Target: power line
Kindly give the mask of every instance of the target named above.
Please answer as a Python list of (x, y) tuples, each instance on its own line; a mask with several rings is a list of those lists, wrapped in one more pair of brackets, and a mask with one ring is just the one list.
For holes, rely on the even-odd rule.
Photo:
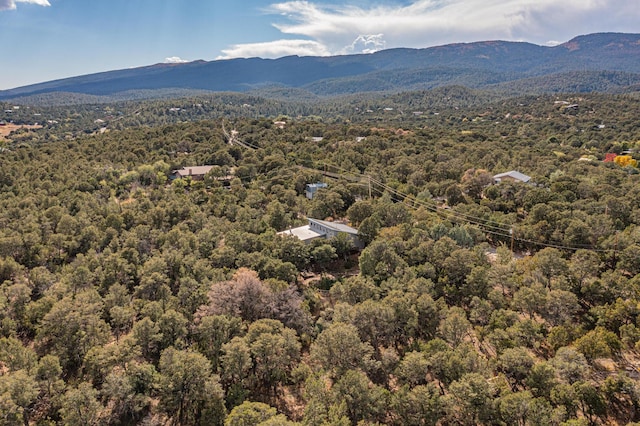
[[(501, 223), (493, 220), (489, 220), (458, 211), (443, 208), (434, 202), (429, 203), (425, 201), (413, 198), (413, 204), (408, 207), (416, 209), (416, 204), (438, 214), (457, 221), (462, 221), (480, 227), (484, 232), (488, 234), (506, 238), (526, 244), (571, 251), (586, 250), (597, 252), (616, 252), (616, 249), (599, 249), (592, 246), (581, 245), (570, 246), (557, 242), (542, 242), (519, 237), (515, 237), (515, 230), (513, 225)], [(368, 184), (370, 192), (372, 188), (371, 183), (376, 185), (393, 195), (399, 197), (398, 201), (402, 201), (412, 196), (398, 190), (375, 179), (370, 175), (361, 173), (357, 174), (332, 164), (326, 163), (318, 163), (324, 167), (324, 170), (316, 169), (299, 165), (298, 167), (322, 173), (330, 177), (339, 178), (344, 178), (353, 182), (358, 182)], [(259, 147), (242, 141), (227, 133), (223, 123), (223, 131), (230, 140), (238, 141), (240, 145), (256, 150), (261, 148)], [(334, 173), (326, 170), (327, 167), (332, 168), (340, 173)], [(382, 194), (385, 192), (377, 190)]]
[[(445, 209), (434, 203), (428, 203), (422, 200), (416, 199), (412, 199), (413, 204), (408, 207), (416, 209), (416, 204), (440, 215), (449, 216), (448, 218), (465, 222), (478, 226), (487, 234), (508, 238), (521, 243), (570, 251), (587, 250), (597, 252), (615, 252), (617, 249), (599, 249), (592, 246), (581, 245), (571, 246), (556, 242), (542, 242), (515, 236), (514, 226), (490, 220), (489, 220), (450, 209)], [(346, 175), (358, 176), (360, 180), (366, 179), (375, 184), (389, 193), (398, 197), (397, 201), (402, 201), (411, 196), (379, 181), (366, 174), (355, 175), (351, 172), (347, 171)], [(339, 167), (334, 165), (324, 164), (341, 171), (344, 170)], [(384, 191), (376, 189), (382, 195)], [(311, 169), (317, 171), (321, 170)]]

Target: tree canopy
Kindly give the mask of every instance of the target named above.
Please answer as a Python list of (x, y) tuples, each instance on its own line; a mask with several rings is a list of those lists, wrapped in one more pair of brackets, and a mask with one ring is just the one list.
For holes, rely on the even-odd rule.
[[(0, 145), (0, 407), (2, 424), (284, 424), (335, 425), (516, 424), (625, 424), (640, 421), (640, 397), (635, 360), (640, 349), (640, 174), (635, 166), (640, 146), (639, 105), (634, 95), (576, 95), (500, 98), (455, 87), (426, 92), (324, 99), (316, 105), (231, 95), (99, 105), (24, 107), (14, 117), (29, 125), (35, 112), (50, 121), (43, 128), (13, 132)], [(277, 232), (308, 224), (308, 218), (346, 223), (356, 229), (365, 249), (358, 251), (347, 235), (304, 242)], [(204, 177), (175, 178), (172, 170), (199, 165), (215, 166)], [(512, 170), (527, 174), (532, 181), (494, 181), (493, 175)], [(312, 200), (305, 196), (306, 183), (328, 183)], [(179, 115), (169, 111), (170, 105), (185, 107)], [(581, 106), (568, 112), (567, 103)]]

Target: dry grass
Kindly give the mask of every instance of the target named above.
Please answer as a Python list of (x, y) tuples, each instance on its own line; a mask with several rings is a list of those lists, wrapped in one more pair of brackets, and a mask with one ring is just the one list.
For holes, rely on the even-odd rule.
[(16, 125), (12, 123), (7, 123), (7, 124), (0, 126), (0, 138), (9, 136), (9, 134), (16, 130), (23, 129), (31, 130), (43, 128), (42, 127), (41, 125)]

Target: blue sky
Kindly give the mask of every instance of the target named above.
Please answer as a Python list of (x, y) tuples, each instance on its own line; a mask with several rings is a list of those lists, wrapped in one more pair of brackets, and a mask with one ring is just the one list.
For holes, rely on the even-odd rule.
[(60, 78), (158, 63), (259, 56), (271, 58), (289, 55), (325, 55), (373, 52), (384, 48), (405, 47), (421, 48), (450, 43), (500, 39), (550, 45), (566, 41), (578, 35), (596, 32), (640, 32), (640, 7), (637, 0), (400, 0), (383, 1), (351, 0), (346, 1), (324, 0), (292, 1), (220, 0), (0, 0), (0, 35), (4, 41), (0, 72), (0, 90)]

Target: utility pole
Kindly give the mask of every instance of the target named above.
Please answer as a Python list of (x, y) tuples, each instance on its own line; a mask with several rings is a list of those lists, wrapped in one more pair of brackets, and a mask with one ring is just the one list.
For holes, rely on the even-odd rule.
[(514, 230), (512, 227), (509, 232), (511, 236), (511, 249), (512, 255), (514, 252)]

